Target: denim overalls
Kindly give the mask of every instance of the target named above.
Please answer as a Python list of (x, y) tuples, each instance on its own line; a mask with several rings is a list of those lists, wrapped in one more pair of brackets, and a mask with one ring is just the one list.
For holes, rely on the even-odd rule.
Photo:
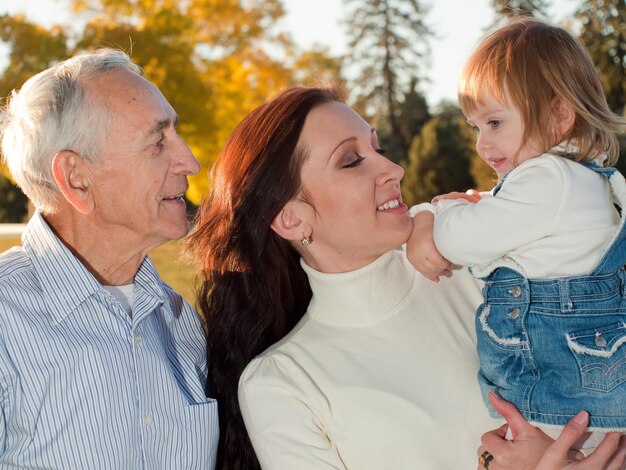
[[(487, 391), (493, 390), (505, 399), (514, 403), (527, 420), (544, 425), (564, 425), (582, 409), (590, 413), (590, 427), (626, 431), (626, 312), (625, 281), (626, 245), (625, 210), (623, 210), (619, 230), (595, 268), (587, 275), (545, 280), (529, 280), (515, 270), (505, 267), (498, 268), (486, 277), (483, 292), (484, 302), (478, 309), (476, 323), (480, 364), (479, 380), (483, 397), (493, 417), (499, 416), (487, 402)], [(614, 195), (619, 206), (626, 207), (626, 184), (621, 174), (614, 169), (587, 164), (589, 168), (608, 177)]]

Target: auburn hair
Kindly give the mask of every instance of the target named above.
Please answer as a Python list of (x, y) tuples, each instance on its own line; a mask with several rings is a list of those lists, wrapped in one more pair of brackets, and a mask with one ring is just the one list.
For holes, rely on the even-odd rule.
[(209, 350), (209, 377), (207, 383), (207, 393), (218, 400), (219, 408), (220, 432), (217, 469), (250, 469), (260, 468), (245, 429), (237, 399), (238, 383), (242, 372), (250, 360), (287, 334), (303, 316), (311, 298), (311, 290), (305, 273), (300, 265), (300, 256), (290, 243), (278, 236), (271, 228), (272, 221), (287, 202), (298, 195), (301, 190), (301, 169), (308, 152), (298, 142), (306, 117), (313, 108), (325, 103), (343, 100), (337, 89), (293, 87), (284, 91), (252, 112), (236, 127), (223, 148), (210, 173), (211, 186), (209, 195), (200, 207), (195, 229), (186, 245), (198, 261), (202, 279), (197, 301), (206, 321)]

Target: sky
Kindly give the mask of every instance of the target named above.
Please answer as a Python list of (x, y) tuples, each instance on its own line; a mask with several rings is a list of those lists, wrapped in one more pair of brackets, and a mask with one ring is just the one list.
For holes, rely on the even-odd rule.
[[(437, 36), (431, 40), (431, 62), (427, 73), (428, 82), (421, 84), (421, 90), (430, 105), (434, 106), (443, 100), (456, 101), (456, 83), (465, 59), (493, 21), (493, 11), (490, 5), (490, 0), (423, 0), (424, 5), (431, 5), (425, 22), (436, 32)], [(327, 46), (333, 54), (340, 55), (346, 52), (345, 20), (348, 14), (343, 0), (282, 0), (288, 15), (282, 20), (284, 28), (302, 48), (308, 48), (315, 44)], [(0, 0), (0, 14), (21, 12), (31, 20), (49, 25), (55, 23), (65, 23), (71, 16), (65, 0)], [(551, 21), (558, 23), (572, 15), (580, 2), (579, 0), (551, 0), (550, 17)], [(0, 47), (0, 59), (5, 52)]]

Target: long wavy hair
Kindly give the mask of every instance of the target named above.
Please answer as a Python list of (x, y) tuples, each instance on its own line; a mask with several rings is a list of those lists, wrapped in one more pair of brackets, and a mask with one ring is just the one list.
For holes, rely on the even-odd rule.
[(188, 240), (187, 246), (199, 264), (203, 280), (198, 295), (198, 303), (205, 318), (209, 345), (209, 378), (207, 382), (207, 393), (218, 400), (220, 425), (218, 468), (250, 470), (260, 468), (244, 426), (237, 398), (238, 382), (243, 370), (250, 360), (287, 334), (303, 316), (312, 295), (308, 280), (299, 262), (300, 256), (291, 244), (277, 235), (270, 227), (273, 220), (286, 203), (299, 194), (301, 187), (300, 172), (308, 153), (298, 142), (307, 115), (315, 106), (334, 101), (343, 101), (337, 89), (293, 87), (284, 91), (249, 114), (233, 131), (211, 171), (211, 191), (200, 208), (195, 230)]

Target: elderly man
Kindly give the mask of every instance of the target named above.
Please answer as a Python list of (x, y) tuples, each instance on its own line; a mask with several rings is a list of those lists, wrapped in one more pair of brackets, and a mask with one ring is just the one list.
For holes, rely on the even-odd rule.
[(163, 242), (183, 237), (189, 229), (183, 195), (188, 187), (187, 176), (199, 172), (199, 164), (176, 130), (177, 116), (159, 90), (140, 75), (138, 67), (122, 52), (106, 49), (69, 59), (31, 78), (9, 98), (2, 126), (2, 153), (16, 181), (38, 210), (23, 233), (23, 246), (0, 254), (0, 468), (77, 469), (213, 469), (219, 430), (216, 401), (205, 397), (204, 386), (207, 375), (206, 344), (200, 319), (192, 307), (161, 280), (146, 253)]

